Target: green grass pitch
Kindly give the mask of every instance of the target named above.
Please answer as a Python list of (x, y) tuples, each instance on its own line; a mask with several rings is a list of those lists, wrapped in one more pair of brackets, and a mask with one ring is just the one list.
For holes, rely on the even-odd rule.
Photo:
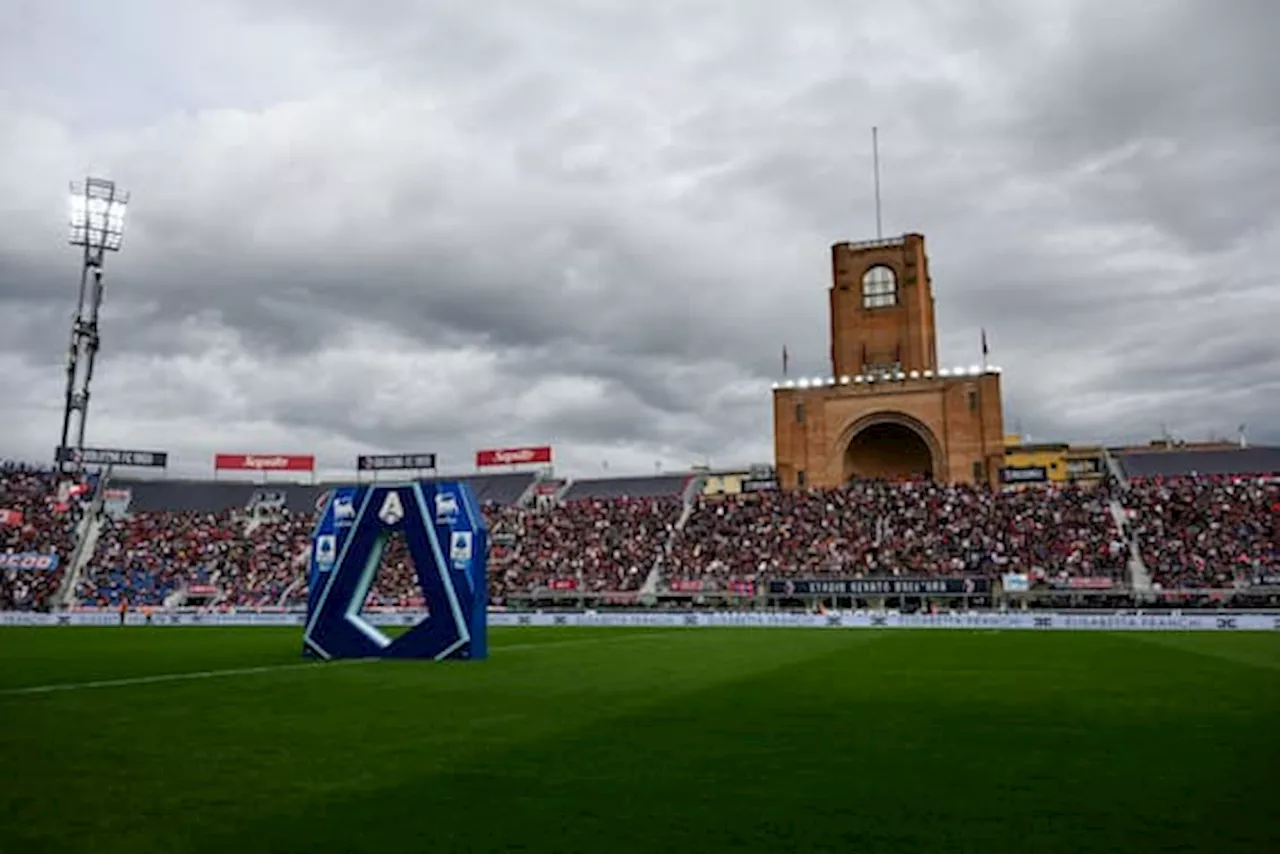
[(491, 632), (492, 658), (484, 663), (354, 662), (300, 666), (297, 628), (0, 628), (0, 852), (489, 852), (1024, 852), (1141, 851), (1272, 852), (1280, 850), (1280, 634), (901, 631), (749, 629), (501, 629)]

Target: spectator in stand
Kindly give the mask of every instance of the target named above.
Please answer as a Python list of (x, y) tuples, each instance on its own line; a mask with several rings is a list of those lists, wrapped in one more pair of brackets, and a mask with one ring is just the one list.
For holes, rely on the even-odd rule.
[(1196, 477), (1133, 481), (1123, 499), (1146, 566), (1154, 582), (1166, 590), (1234, 587), (1239, 582), (1246, 583), (1256, 576), (1280, 573), (1277, 545), (1280, 541), (1280, 482), (1271, 477)]

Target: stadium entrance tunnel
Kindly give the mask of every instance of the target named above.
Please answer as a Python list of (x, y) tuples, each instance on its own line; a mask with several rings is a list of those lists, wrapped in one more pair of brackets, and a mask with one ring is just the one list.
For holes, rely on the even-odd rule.
[(853, 425), (844, 456), (844, 480), (873, 479), (933, 478), (936, 474), (939, 457), (937, 441), (928, 427), (911, 417), (896, 413), (885, 413), (867, 417)]

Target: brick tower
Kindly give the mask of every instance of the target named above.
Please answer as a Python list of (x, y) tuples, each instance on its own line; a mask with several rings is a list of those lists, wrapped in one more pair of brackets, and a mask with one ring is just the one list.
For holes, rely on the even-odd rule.
[(933, 293), (923, 235), (909, 234), (897, 238), (833, 245), (830, 308), (832, 376), (779, 383), (774, 388), (775, 457), (779, 481), (784, 488), (840, 485), (854, 478), (924, 476), (947, 482), (997, 482), (1003, 455), (1004, 433), (999, 372), (980, 366), (950, 369), (938, 367)]

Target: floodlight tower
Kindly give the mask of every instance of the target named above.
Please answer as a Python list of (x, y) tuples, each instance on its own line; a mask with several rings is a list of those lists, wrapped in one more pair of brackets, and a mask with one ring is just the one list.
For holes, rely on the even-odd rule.
[[(120, 250), (129, 194), (119, 190), (112, 181), (88, 177), (84, 182), (71, 184), (69, 222), (70, 228), (69, 243), (83, 248), (83, 256), (77, 309), (72, 325), (67, 367), (67, 383), (61, 438), (56, 454), (56, 462), (61, 472), (78, 465), (79, 451), (83, 449), (95, 356), (99, 348), (98, 317), (104, 293), (103, 264), (106, 252)], [(70, 444), (73, 414), (77, 416), (74, 445)]]

